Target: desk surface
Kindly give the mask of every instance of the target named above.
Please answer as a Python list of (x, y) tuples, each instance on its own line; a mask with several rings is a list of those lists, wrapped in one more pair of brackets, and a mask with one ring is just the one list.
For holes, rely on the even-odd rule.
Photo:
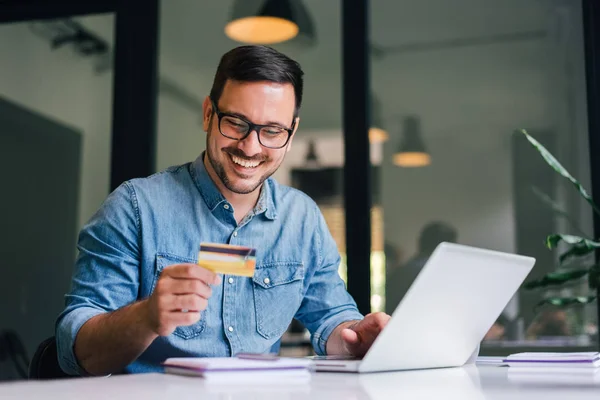
[(367, 374), (314, 373), (306, 384), (286, 384), (282, 382), (272, 382), (265, 384), (237, 384), (234, 379), (226, 384), (206, 382), (199, 378), (160, 374), (146, 374), (97, 378), (83, 378), (52, 381), (28, 381), (0, 384), (0, 399), (28, 398), (83, 399), (87, 400), (104, 399), (184, 399), (309, 399), (313, 400), (324, 399), (332, 400), (341, 399), (426, 399), (445, 398), (466, 400), (479, 399), (540, 399), (549, 400), (598, 399), (600, 395), (600, 371), (593, 375), (580, 374), (569, 378), (561, 374), (560, 379), (546, 374), (533, 375), (515, 374), (506, 367), (484, 366), (470, 366), (464, 368)]

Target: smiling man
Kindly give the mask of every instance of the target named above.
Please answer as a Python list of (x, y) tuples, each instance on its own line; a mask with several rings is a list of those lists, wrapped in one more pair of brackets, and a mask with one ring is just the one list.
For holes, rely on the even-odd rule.
[[(71, 290), (66, 297), (66, 307), (57, 320), (56, 334), (61, 368), (71, 375), (104, 375), (113, 373), (155, 371), (165, 358), (177, 356), (231, 356), (241, 352), (263, 353), (272, 351), (294, 317), (310, 330), (312, 343), (317, 354), (364, 355), (390, 317), (382, 312), (361, 316), (338, 274), (340, 256), (317, 205), (301, 192), (278, 184), (271, 176), (283, 162), (298, 128), (303, 86), (303, 72), (296, 62), (267, 46), (242, 46), (229, 51), (221, 58), (210, 94), (203, 103), (203, 128), (207, 132), (206, 149), (195, 161), (168, 169), (149, 177), (126, 182), (113, 192), (79, 234), (79, 250)], [(220, 276), (195, 264), (200, 242), (227, 243), (257, 248), (257, 263), (254, 277)]]

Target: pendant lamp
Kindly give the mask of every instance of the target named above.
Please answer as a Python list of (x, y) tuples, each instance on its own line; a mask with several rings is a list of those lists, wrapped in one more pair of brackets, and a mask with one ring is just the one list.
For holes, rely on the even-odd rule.
[(427, 151), (421, 135), (420, 124), (418, 117), (414, 116), (405, 117), (402, 124), (403, 126), (402, 139), (398, 151), (394, 154), (393, 159), (394, 164), (401, 167), (421, 167), (429, 165), (431, 162), (431, 157)]
[(288, 41), (294, 39), (309, 45), (314, 38), (314, 27), (306, 9), (300, 0), (235, 0), (230, 20), (225, 27), (225, 32), (228, 37), (240, 43), (269, 45)]
[(384, 127), (381, 109), (381, 104), (376, 96), (372, 92), (370, 95), (370, 125), (368, 134), (370, 143), (380, 143), (384, 142), (388, 140), (389, 136), (387, 132)]

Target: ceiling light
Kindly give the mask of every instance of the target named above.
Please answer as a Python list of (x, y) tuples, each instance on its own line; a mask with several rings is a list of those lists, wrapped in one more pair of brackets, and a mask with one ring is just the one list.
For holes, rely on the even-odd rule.
[(370, 126), (368, 134), (370, 143), (380, 143), (384, 142), (388, 140), (389, 136), (383, 125), (383, 120), (381, 110), (381, 104), (376, 96), (371, 91), (370, 96)]
[(308, 143), (308, 146), (307, 153), (305, 157), (305, 167), (308, 168), (318, 168), (320, 165), (316, 149), (316, 145), (315, 141), (311, 139)]
[(388, 140), (389, 136), (387, 132), (383, 129), (375, 126), (372, 126), (369, 130), (368, 134), (370, 143), (382, 143)]
[(405, 117), (403, 121), (403, 138), (398, 150), (393, 157), (393, 161), (395, 165), (403, 167), (421, 167), (429, 165), (431, 162), (431, 158), (426, 149), (421, 136), (419, 119), (415, 116)]
[(273, 44), (288, 41), (294, 38), (300, 39), (306, 43), (311, 43), (314, 38), (314, 27), (306, 10), (299, 0), (237, 0), (233, 7), (231, 20), (225, 27), (225, 33), (231, 39), (242, 43), (255, 44)]

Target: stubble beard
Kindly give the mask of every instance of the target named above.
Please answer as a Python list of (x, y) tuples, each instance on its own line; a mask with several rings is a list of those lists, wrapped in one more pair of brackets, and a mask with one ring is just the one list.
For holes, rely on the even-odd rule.
[(217, 176), (228, 190), (237, 194), (250, 194), (260, 187), (264, 182), (267, 179), (275, 173), (281, 164), (281, 162), (272, 170), (267, 171), (263, 176), (261, 176), (255, 184), (249, 187), (242, 188), (232, 182), (227, 175), (223, 163), (217, 160), (216, 154), (213, 154), (213, 148), (210, 146), (209, 141), (210, 135), (214, 134), (212, 130), (213, 122), (211, 117), (208, 128), (207, 140), (206, 147), (209, 160)]

